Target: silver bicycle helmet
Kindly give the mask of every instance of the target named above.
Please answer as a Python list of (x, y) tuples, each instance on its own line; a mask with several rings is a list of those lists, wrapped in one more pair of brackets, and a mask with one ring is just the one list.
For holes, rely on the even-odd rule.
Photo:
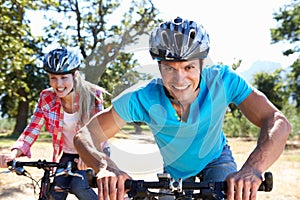
[(65, 48), (58, 48), (49, 52), (45, 57), (43, 63), (43, 67), (46, 72), (54, 74), (63, 74), (72, 73), (79, 68), (80, 64), (80, 61), (77, 55), (70, 51), (69, 51)]
[(209, 36), (203, 26), (193, 21), (184, 20), (178, 16), (176, 19), (162, 23), (159, 28), (152, 32), (149, 42), (150, 44), (150, 53), (153, 59), (159, 61), (183, 61), (197, 59), (202, 59), (207, 57), (209, 50), (210, 44), (209, 40)]

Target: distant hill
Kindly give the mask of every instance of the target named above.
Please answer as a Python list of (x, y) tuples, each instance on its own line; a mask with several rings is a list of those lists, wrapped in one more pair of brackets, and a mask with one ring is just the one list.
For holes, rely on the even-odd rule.
[(251, 83), (252, 83), (253, 75), (260, 72), (267, 72), (271, 73), (275, 71), (276, 69), (281, 68), (281, 64), (276, 62), (268, 61), (257, 61), (255, 62), (246, 70), (238, 73), (240, 74), (248, 81)]

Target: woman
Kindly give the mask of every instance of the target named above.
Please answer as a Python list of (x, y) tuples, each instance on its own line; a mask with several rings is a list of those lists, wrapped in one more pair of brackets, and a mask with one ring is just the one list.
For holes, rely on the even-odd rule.
[[(12, 147), (11, 155), (1, 156), (1, 163), (0, 167), (5, 167), (7, 162), (21, 156), (26, 156), (31, 157), (30, 148), (38, 137), (43, 126), (45, 125), (48, 132), (52, 135), (53, 150), (53, 161), (55, 162), (60, 158), (59, 162), (67, 162), (73, 159), (77, 164), (79, 170), (75, 172), (80, 174), (84, 177), (83, 181), (80, 177), (66, 176), (59, 176), (54, 179), (55, 186), (51, 193), (52, 197), (59, 200), (66, 199), (68, 193), (62, 188), (66, 188), (75, 194), (78, 199), (91, 200), (97, 199), (97, 195), (94, 191), (88, 184), (85, 171), (86, 167), (79, 157), (78, 153), (73, 144), (73, 138), (77, 130), (81, 127), (96, 113), (103, 110), (103, 103), (102, 94), (106, 93), (104, 89), (98, 86), (83, 80), (78, 71), (80, 64), (78, 56), (64, 48), (59, 48), (49, 52), (45, 57), (43, 64), (44, 70), (48, 72), (51, 88), (46, 89), (41, 92), (37, 107), (32, 117), (30, 122), (18, 139)], [(109, 147), (106, 141), (98, 148), (109, 156)]]

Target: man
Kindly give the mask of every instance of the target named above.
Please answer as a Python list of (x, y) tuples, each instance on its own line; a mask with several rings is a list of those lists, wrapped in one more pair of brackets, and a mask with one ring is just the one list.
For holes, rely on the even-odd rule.
[[(162, 24), (150, 35), (150, 53), (153, 59), (157, 60), (161, 78), (151, 80), (147, 85), (136, 90), (121, 95), (113, 101), (113, 105), (108, 109), (94, 117), (88, 124), (79, 131), (75, 139), (75, 144), (81, 157), (87, 165), (93, 167), (98, 173), (98, 192), (99, 199), (123, 199), (125, 194), (124, 187), (124, 182), (130, 176), (122, 171), (110, 160), (96, 150), (97, 144), (114, 136), (126, 122), (141, 121), (147, 123), (153, 134), (164, 161), (164, 169), (175, 179), (181, 178), (186, 179), (201, 175), (205, 180), (218, 181), (227, 180), (228, 186), (228, 199), (246, 200), (251, 199), (256, 199), (256, 192), (261, 182), (261, 174), (271, 166), (278, 158), (283, 150), (291, 128), (290, 124), (282, 113), (260, 92), (249, 85), (246, 81), (227, 66), (220, 65), (202, 68), (209, 49), (209, 36), (202, 26), (193, 21), (185, 20), (178, 17), (172, 21), (168, 21)], [(248, 119), (260, 128), (260, 134), (256, 147), (240, 170), (238, 171), (222, 128), (223, 121), (228, 105), (234, 102)]]

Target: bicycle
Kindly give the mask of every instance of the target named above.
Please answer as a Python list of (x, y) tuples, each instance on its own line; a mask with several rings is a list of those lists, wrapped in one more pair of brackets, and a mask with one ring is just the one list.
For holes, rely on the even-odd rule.
[[(129, 199), (136, 200), (140, 200), (144, 199), (151, 200), (155, 200), (163, 196), (172, 196), (176, 200), (219, 200), (226, 199), (226, 193), (227, 185), (225, 181), (221, 182), (185, 182), (181, 179), (175, 180), (167, 173), (163, 173), (158, 175), (157, 173), (158, 181), (130, 180), (126, 180), (125, 187), (129, 191), (127, 192)], [(63, 163), (49, 162), (40, 160), (32, 162), (22, 162), (14, 160), (8, 163), (9, 168), (8, 172), (14, 172), (18, 175), (22, 175), (28, 177), (38, 185), (39, 181), (37, 181), (31, 177), (30, 173), (25, 170), (23, 166), (36, 167), (44, 170), (44, 174), (41, 179), (39, 196), (38, 200), (48, 200), (51, 186), (52, 188), (51, 178), (55, 176), (68, 175), (82, 177), (80, 174), (73, 173), (72, 171), (75, 167), (73, 162)], [(261, 191), (270, 192), (273, 187), (273, 177), (271, 172), (266, 172), (264, 175), (264, 179), (258, 190)], [(91, 187), (96, 188), (97, 186), (97, 179), (93, 174), (93, 170), (87, 170), (87, 176)], [(55, 174), (51, 169), (56, 167), (65, 169), (61, 172)], [(185, 190), (195, 191), (193, 193), (189, 192), (185, 194)], [(152, 189), (160, 190), (157, 192)], [(161, 190), (165, 190), (165, 192), (161, 192)], [(5, 172), (0, 172), (1, 173), (7, 173)]]
[[(39, 186), (39, 193), (38, 200), (46, 200), (50, 199), (49, 193), (52, 186), (52, 178), (56, 176), (76, 176), (82, 178), (83, 178), (81, 174), (73, 173), (74, 169), (76, 169), (76, 163), (70, 161), (66, 163), (47, 162), (46, 160), (41, 160), (30, 162), (23, 162), (14, 160), (7, 163), (8, 167), (7, 171), (0, 172), (0, 174), (3, 173), (15, 172), (18, 175), (25, 176), (31, 179), (34, 187), (34, 192), (36, 195), (36, 187)], [(35, 180), (31, 175), (24, 167), (35, 167), (39, 169), (43, 169), (44, 173), (41, 179), (39, 180)], [(57, 173), (54, 172), (53, 168), (63, 168), (63, 170)], [(62, 188), (62, 190), (70, 192), (67, 188)], [(40, 181), (40, 186), (39, 184)]]
[[(182, 179), (176, 180), (170, 177), (170, 175), (166, 173), (157, 174), (158, 180), (153, 182), (149, 181), (139, 180), (126, 180), (125, 184), (125, 188), (129, 190), (127, 193), (129, 198), (135, 200), (139, 200), (143, 199), (154, 200), (158, 199), (158, 197), (167, 196), (172, 196), (176, 200), (219, 200), (226, 199), (226, 193), (227, 185), (225, 181), (221, 182), (184, 182)], [(258, 190), (261, 191), (270, 192), (273, 187), (273, 177), (271, 172), (266, 172), (264, 175), (264, 179)], [(158, 192), (154, 191), (151, 191), (151, 189), (155, 189), (159, 190)], [(185, 190), (194, 191), (185, 193)], [(161, 192), (161, 190), (165, 190), (167, 192)], [(200, 192), (194, 192), (198, 190)]]

